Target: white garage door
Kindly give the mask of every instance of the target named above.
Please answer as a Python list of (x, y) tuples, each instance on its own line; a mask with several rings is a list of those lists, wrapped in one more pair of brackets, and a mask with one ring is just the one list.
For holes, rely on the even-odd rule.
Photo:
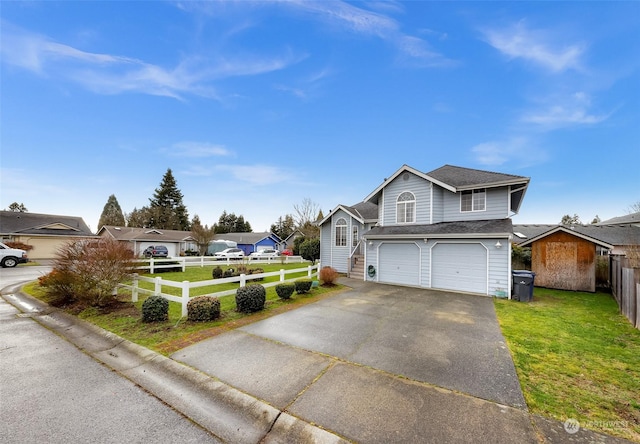
[(435, 288), (487, 294), (487, 250), (482, 244), (448, 243), (438, 243), (432, 249), (431, 286)]
[(379, 249), (379, 281), (381, 282), (415, 286), (419, 285), (420, 253), (418, 246), (414, 243), (383, 243)]

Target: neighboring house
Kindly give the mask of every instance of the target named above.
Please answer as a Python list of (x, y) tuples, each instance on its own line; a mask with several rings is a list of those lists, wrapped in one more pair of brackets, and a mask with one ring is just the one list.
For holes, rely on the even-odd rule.
[(150, 228), (142, 228), (111, 226), (105, 225), (99, 230), (98, 235), (102, 237), (107, 237), (127, 243), (136, 256), (141, 256), (143, 252), (147, 247), (152, 246), (163, 245), (167, 247), (169, 257), (181, 256), (187, 251), (198, 251), (197, 244), (189, 231), (170, 230)]
[(636, 212), (623, 216), (616, 217), (600, 222), (594, 225), (601, 226), (607, 226), (611, 225), (624, 226), (633, 226), (640, 227), (640, 212)]
[(243, 232), (241, 233), (230, 233), (218, 234), (214, 236), (214, 240), (222, 240), (235, 242), (238, 248), (242, 249), (247, 257), (252, 252), (267, 248), (272, 248), (281, 251), (284, 247), (284, 242), (275, 234), (267, 232), (258, 233), (248, 232)]
[(511, 280), (511, 252), (512, 222), (510, 217), (518, 212), (530, 180), (526, 177), (471, 169), (447, 165), (425, 174), (405, 164), (375, 189), (361, 202), (352, 206), (338, 205), (320, 222), (321, 264), (358, 278), (377, 282), (474, 293), (485, 295), (510, 294)]
[(92, 239), (96, 238), (81, 217), (65, 216), (23, 212), (0, 211), (0, 238), (4, 241), (22, 242), (34, 248), (27, 252), (30, 260), (47, 259), (55, 258), (57, 250), (69, 241), (81, 239)]
[(640, 248), (640, 224), (634, 223), (611, 224), (607, 223), (590, 225), (514, 225), (514, 242), (521, 246), (531, 248), (532, 270), (535, 274), (534, 282), (536, 286), (558, 289), (595, 292), (596, 288), (596, 256), (623, 255)]
[(295, 229), (290, 235), (285, 238), (284, 242), (283, 249), (289, 249), (293, 251), (295, 245), (295, 241), (297, 238), (304, 237), (304, 233), (298, 229)]

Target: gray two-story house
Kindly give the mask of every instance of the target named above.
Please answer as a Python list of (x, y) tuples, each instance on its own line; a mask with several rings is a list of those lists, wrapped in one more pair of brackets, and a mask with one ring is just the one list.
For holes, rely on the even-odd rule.
[(356, 205), (338, 205), (319, 223), (321, 244), (320, 259), (322, 266), (330, 266), (353, 277), (376, 282), (510, 297), (511, 277), (511, 239), (513, 231), (511, 217), (518, 212), (530, 180), (526, 177), (446, 165), (425, 174), (405, 164)]

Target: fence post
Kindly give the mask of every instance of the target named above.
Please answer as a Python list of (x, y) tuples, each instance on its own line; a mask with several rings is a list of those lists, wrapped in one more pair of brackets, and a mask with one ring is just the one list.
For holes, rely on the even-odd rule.
[(240, 274), (240, 280), (239, 285), (240, 287), (244, 287), (246, 284), (246, 275), (244, 274)]
[(188, 304), (190, 296), (190, 282), (186, 280), (182, 282), (182, 317), (183, 317), (187, 316), (188, 312)]
[(308, 267), (308, 277), (311, 278), (312, 276), (312, 267), (310, 264)]
[(162, 285), (161, 283), (162, 279), (161, 277), (156, 277), (154, 280), (154, 295), (161, 295), (161, 291)]
[(201, 268), (205, 267), (204, 266), (204, 256), (201, 256), (200, 259), (201, 264)]
[(132, 302), (137, 302), (138, 300), (138, 287), (139, 283), (138, 278), (138, 273), (134, 273), (133, 276), (133, 281), (132, 298)]
[(152, 257), (150, 257), (150, 274), (154, 274), (154, 258)]
[(186, 268), (186, 257), (183, 257), (182, 260), (182, 272), (185, 272)]
[(284, 282), (285, 278), (285, 271), (286, 270), (282, 269), (280, 271), (280, 281), (283, 282)]

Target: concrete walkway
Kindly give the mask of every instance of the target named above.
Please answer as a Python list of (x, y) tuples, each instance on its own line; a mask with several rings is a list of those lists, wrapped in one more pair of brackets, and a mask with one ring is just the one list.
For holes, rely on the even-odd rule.
[[(128, 378), (215, 435), (222, 442), (245, 443), (437, 443), (539, 443), (620, 443), (627, 442), (581, 429), (570, 435), (560, 423), (527, 413), (503, 336), (495, 328), (495, 313), (487, 308), (488, 298), (440, 293), (344, 280), (353, 289), (311, 305), (261, 321), (178, 351), (169, 359), (45, 305), (19, 292), (2, 295), (6, 300), (44, 326), (61, 335), (89, 355)], [(437, 331), (445, 327), (449, 334)]]

